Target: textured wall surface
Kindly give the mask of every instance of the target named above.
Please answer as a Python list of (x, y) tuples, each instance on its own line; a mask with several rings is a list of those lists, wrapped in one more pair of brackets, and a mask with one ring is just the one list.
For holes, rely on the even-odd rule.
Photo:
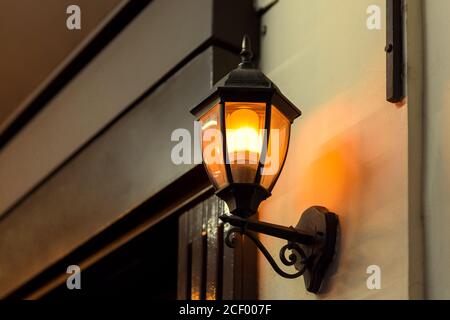
[[(380, 0), (328, 0), (306, 1), (282, 0), (264, 15), (263, 24), (267, 25), (267, 34), (262, 37), (262, 69), (303, 112), (303, 116), (295, 122), (292, 131), (289, 153), (285, 167), (271, 198), (263, 205), (260, 214), (262, 220), (285, 225), (295, 225), (303, 211), (311, 205), (323, 205), (339, 214), (341, 226), (340, 248), (324, 293), (318, 296), (306, 293), (302, 279), (286, 280), (274, 273), (268, 263), (260, 255), (260, 298), (295, 299), (409, 299), (408, 285), (408, 110), (406, 105), (396, 106), (385, 101), (385, 2)], [(370, 30), (366, 27), (367, 7), (378, 4), (382, 11), (382, 30)], [(365, 271), (371, 264), (381, 267), (381, 290), (369, 290), (365, 282), (369, 276)], [(263, 237), (263, 241), (274, 255), (284, 242)]]
[(450, 223), (450, 199), (449, 195), (450, 185), (450, 85), (450, 44), (448, 40), (448, 30), (450, 30), (450, 23), (448, 15), (450, 11), (450, 2), (446, 0), (427, 0), (424, 2), (425, 78), (424, 122), (425, 132), (425, 174), (424, 178), (425, 192), (424, 200), (426, 252), (426, 294), (428, 298), (437, 299), (450, 299), (450, 278), (449, 274), (450, 258), (450, 234), (448, 230)]

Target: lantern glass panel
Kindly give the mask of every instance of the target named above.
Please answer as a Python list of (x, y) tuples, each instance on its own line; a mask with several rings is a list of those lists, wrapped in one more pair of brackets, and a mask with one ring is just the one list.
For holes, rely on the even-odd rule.
[(226, 138), (227, 149), (229, 162), (234, 183), (254, 183), (262, 149), (264, 136), (265, 115), (266, 103), (238, 102), (227, 102), (225, 105), (225, 116)]
[(269, 139), (267, 154), (263, 169), (261, 175), (261, 185), (270, 192), (273, 188), (276, 180), (281, 170), (287, 154), (290, 132), (290, 122), (276, 107), (272, 105), (271, 110), (271, 115)]
[(227, 177), (225, 169), (225, 163), (223, 153), (223, 143), (221, 130), (220, 111), (220, 104), (217, 104), (210, 110), (200, 118), (202, 150), (203, 162), (206, 168), (209, 177), (215, 188), (219, 189), (227, 184)]

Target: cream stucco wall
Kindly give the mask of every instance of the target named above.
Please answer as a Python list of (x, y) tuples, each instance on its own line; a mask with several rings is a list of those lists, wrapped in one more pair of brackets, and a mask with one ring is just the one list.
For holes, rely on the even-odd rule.
[[(306, 293), (302, 279), (286, 280), (276, 275), (261, 255), (259, 261), (260, 299), (405, 299), (410, 298), (408, 214), (408, 105), (396, 106), (385, 101), (385, 30), (384, 26), (385, 0), (281, 0), (263, 16), (262, 24), (267, 25), (267, 33), (262, 38), (261, 68), (305, 114), (293, 124), (289, 153), (283, 172), (273, 192), (273, 196), (261, 206), (260, 220), (286, 225), (295, 225), (303, 211), (311, 205), (323, 205), (339, 214), (341, 228), (340, 248), (324, 293), (318, 296)], [(368, 30), (366, 23), (368, 6), (376, 4), (382, 8), (382, 30)], [(382, 270), (381, 290), (369, 290), (366, 285), (367, 276), (366, 270), (369, 265), (378, 265)], [(263, 241), (275, 256), (284, 241), (263, 237)]]
[(450, 30), (450, 0), (424, 0), (424, 32), (425, 55), (424, 65), (425, 75), (424, 123), (425, 133), (425, 170), (424, 180), (425, 192), (424, 203), (426, 252), (426, 297), (433, 299), (450, 299), (450, 234), (449, 230), (450, 224), (450, 92), (450, 43), (448, 34)]

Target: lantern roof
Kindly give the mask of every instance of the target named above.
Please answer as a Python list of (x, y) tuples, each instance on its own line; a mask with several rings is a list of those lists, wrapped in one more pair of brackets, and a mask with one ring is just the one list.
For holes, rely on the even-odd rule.
[(249, 38), (246, 34), (242, 41), (241, 62), (237, 68), (233, 70), (222, 80), (216, 85), (208, 97), (202, 101), (199, 105), (192, 109), (191, 113), (198, 117), (202, 115), (219, 102), (265, 102), (274, 105), (288, 118), (291, 123), (301, 115), (301, 111), (288, 99), (284, 96), (278, 88), (261, 70), (257, 69), (252, 61), (253, 55)]

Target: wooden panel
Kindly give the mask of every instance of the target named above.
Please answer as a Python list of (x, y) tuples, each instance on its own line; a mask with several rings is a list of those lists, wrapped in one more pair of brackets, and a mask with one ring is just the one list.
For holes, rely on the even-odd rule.
[(241, 271), (242, 283), (241, 287), (242, 295), (242, 299), (247, 300), (253, 300), (258, 299), (258, 293), (257, 280), (258, 276), (257, 261), (257, 254), (258, 252), (254, 243), (247, 237), (243, 237), (242, 249), (243, 253), (242, 260), (242, 267)]
[(188, 296), (187, 293), (188, 278), (187, 274), (188, 264), (188, 256), (189, 252), (188, 245), (189, 245), (188, 238), (188, 227), (189, 229), (188, 213), (181, 215), (179, 221), (179, 233), (178, 240), (179, 238), (178, 253), (178, 282), (177, 295), (178, 299), (186, 300)]
[[(230, 248), (225, 244), (224, 239), (222, 239), (224, 256), (223, 259), (223, 270), (222, 268), (223, 276), (223, 300), (231, 300), (235, 299), (234, 290), (235, 292), (235, 253), (234, 249)], [(226, 205), (221, 201), (220, 210), (221, 213), (228, 213)], [(227, 224), (228, 225), (224, 225), (223, 230), (224, 238), (231, 227)]]
[[(180, 217), (179, 234), (180, 251), (185, 250), (180, 256), (178, 299), (197, 299), (217, 300), (257, 299), (256, 247), (248, 239), (242, 242), (238, 236), (237, 245), (235, 249), (227, 247), (224, 242), (224, 236), (230, 227), (224, 225), (218, 220), (218, 216), (229, 211), (223, 201), (213, 196), (188, 211)], [(185, 291), (191, 287), (191, 295), (186, 295)], [(186, 232), (187, 227), (192, 232)], [(188, 221), (189, 226), (184, 225)]]
[[(243, 250), (243, 238), (240, 234), (235, 234), (234, 244), (235, 242), (235, 248), (229, 248), (225, 243), (226, 251), (225, 249), (224, 270), (224, 280), (229, 277), (226, 290), (223, 291), (227, 295), (223, 295), (225, 300), (242, 300), (243, 298), (242, 294), (243, 280), (242, 276), (244, 263), (243, 262), (244, 251)], [(228, 232), (233, 226), (226, 225), (224, 229), (224, 235), (226, 236)], [(225, 203), (223, 206), (224, 210), (222, 211), (226, 214), (230, 214), (228, 208)]]
[(249, 8), (252, 1), (195, 0), (187, 2), (155, 0), (64, 89), (50, 103), (0, 154), (0, 213), (9, 208), (0, 219), (0, 296), (6, 295), (64, 257), (193, 168), (193, 165), (176, 166), (169, 160), (173, 144), (170, 140), (171, 133), (178, 128), (192, 129), (194, 119), (188, 111), (208, 94), (214, 82), (237, 65), (238, 59), (236, 55), (241, 39), (233, 34), (231, 39), (225, 30), (232, 24), (233, 30), (256, 35), (255, 17), (237, 21), (220, 18), (220, 22), (214, 22), (215, 15), (223, 13), (216, 10), (215, 1), (222, 1), (220, 6), (229, 5), (238, 10), (242, 6)]
[(216, 197), (212, 197), (204, 201), (205, 207), (206, 225), (207, 247), (207, 265), (206, 300), (217, 300), (221, 295), (218, 283), (220, 280), (218, 275), (219, 269), (219, 265), (221, 262), (219, 255), (221, 251), (219, 247), (219, 240), (221, 235), (219, 231), (218, 220), (218, 200)]
[[(60, 1), (48, 0), (44, 2), (39, 2), (31, 0), (24, 0), (19, 4), (15, 1), (0, 1), (0, 18), (2, 25), (0, 32), (3, 47), (9, 49), (3, 51), (0, 63), (0, 95), (1, 99), (0, 118), (0, 148), (7, 142), (5, 135), (5, 129), (13, 123), (23, 111), (29, 107), (29, 103), (40, 94), (43, 88), (50, 83), (63, 68), (69, 65), (76, 55), (85, 50), (86, 46), (99, 32), (104, 27), (115, 20), (115, 15), (130, 3), (126, 0), (79, 0), (74, 3), (66, 0)], [(82, 28), (74, 32), (68, 31), (64, 24), (66, 10), (70, 4), (75, 4), (82, 8), (83, 13), (82, 22)], [(24, 28), (23, 21), (34, 27)], [(32, 69), (23, 66), (33, 66)]]
[(186, 299), (191, 301), (192, 297), (192, 285), (193, 279), (192, 281), (193, 253), (193, 247), (192, 243), (193, 231), (193, 210), (195, 209), (191, 209), (186, 213), (187, 217), (186, 219), (188, 224), (187, 235), (187, 254), (188, 260), (187, 258), (186, 276), (187, 280), (186, 281)]
[(204, 279), (206, 276), (206, 271), (204, 267), (206, 263), (205, 260), (205, 254), (204, 241), (205, 237), (203, 220), (204, 210), (203, 211), (204, 203), (202, 202), (189, 212), (190, 220), (190, 224), (192, 228), (191, 240), (192, 246), (192, 275), (191, 298), (193, 300), (205, 300), (205, 292)]
[[(232, 294), (233, 300), (243, 300), (243, 270), (244, 264), (243, 260), (244, 258), (243, 241), (243, 237), (237, 234), (236, 233), (235, 245), (235, 249), (230, 249), (229, 256), (232, 262), (229, 268), (228, 272), (233, 274), (233, 281), (229, 283), (233, 285)], [(226, 268), (228, 267), (225, 263), (224, 268), (224, 272), (227, 272)]]
[[(224, 291), (223, 286), (224, 288), (224, 278), (223, 274), (224, 264), (224, 249), (225, 245), (223, 241), (222, 240), (224, 236), (224, 224), (219, 222), (218, 226), (217, 241), (218, 241), (217, 246), (217, 281), (216, 300), (223, 300)], [(220, 206), (220, 203), (218, 203), (218, 206)]]
[[(156, 86), (180, 64), (184, 64), (195, 54), (212, 44), (237, 52), (240, 44), (242, 34), (248, 33), (256, 40), (257, 31), (256, 14), (250, 10), (252, 0), (194, 0), (190, 1), (164, 0), (153, 0), (131, 23), (62, 90), (52, 99), (40, 113), (0, 151), (0, 215), (9, 210), (31, 191), (75, 152), (91, 139), (111, 121), (119, 115), (151, 86)], [(214, 73), (213, 80), (217, 80), (220, 76)], [(245, 19), (242, 14), (250, 14)], [(229, 70), (225, 64), (223, 69)]]
[[(212, 6), (210, 0), (200, 0), (191, 2), (171, 0), (155, 0), (145, 8), (141, 14), (117, 37), (44, 108), (35, 119), (31, 122), (7, 145), (0, 151), (0, 213), (4, 213), (51, 172), (130, 105), (150, 87), (154, 85), (182, 60), (211, 36), (211, 28), (208, 22), (212, 21)], [(176, 23), (178, 28), (169, 27)]]
[[(194, 199), (198, 200), (211, 196), (213, 191), (203, 166), (199, 165), (187, 173), (127, 214), (119, 219), (104, 230), (51, 266), (40, 273), (32, 279), (6, 297), (13, 299), (34, 299), (41, 298), (54, 289), (65, 284), (67, 277), (67, 266), (73, 264), (79, 265), (83, 271), (101, 259), (135, 238), (146, 232), (164, 219), (173, 219), (173, 215), (179, 216), (180, 212), (187, 209)], [(186, 185), (190, 186), (186, 189)]]
[(193, 119), (189, 112), (190, 108), (209, 92), (215, 63), (220, 63), (212, 59), (214, 50), (210, 48), (194, 59), (184, 68), (152, 94), (138, 102), (135, 107), (118, 120), (114, 124), (68, 163), (11, 213), (0, 220), (0, 296), (29, 279), (48, 266), (52, 264), (134, 208), (190, 170), (194, 165), (175, 165), (170, 161), (173, 144), (170, 140), (172, 131), (177, 128), (193, 129)]

